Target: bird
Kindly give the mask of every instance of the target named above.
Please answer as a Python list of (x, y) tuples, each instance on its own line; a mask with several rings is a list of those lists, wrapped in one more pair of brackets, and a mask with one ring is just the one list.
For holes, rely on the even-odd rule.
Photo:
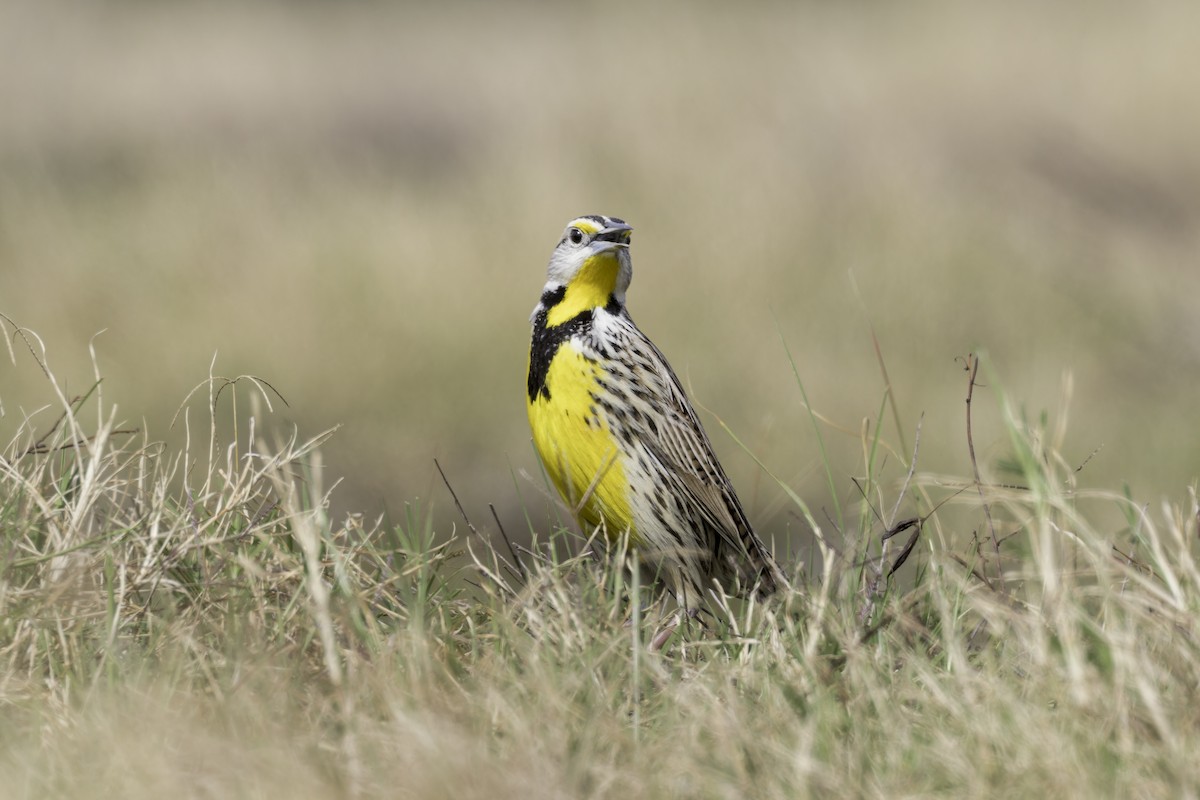
[(551, 255), (540, 299), (531, 315), (531, 338), (527, 374), (527, 410), (534, 446), (550, 478), (585, 532), (600, 532), (608, 545), (625, 539), (643, 573), (669, 591), (681, 608), (694, 615), (716, 583), (726, 593), (766, 597), (786, 580), (767, 547), (755, 533), (695, 411), (666, 357), (635, 324), (625, 302), (632, 275), (631, 226), (616, 216), (586, 215), (570, 220)]

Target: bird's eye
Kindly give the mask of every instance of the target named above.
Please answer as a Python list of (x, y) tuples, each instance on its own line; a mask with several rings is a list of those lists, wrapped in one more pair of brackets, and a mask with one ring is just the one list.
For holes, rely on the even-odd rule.
[(573, 227), (568, 230), (568, 238), (573, 244), (578, 245), (582, 243), (585, 237), (582, 231), (579, 228)]

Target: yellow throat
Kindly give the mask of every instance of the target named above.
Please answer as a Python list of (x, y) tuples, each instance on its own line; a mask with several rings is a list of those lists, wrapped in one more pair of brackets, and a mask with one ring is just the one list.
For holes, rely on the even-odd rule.
[(620, 265), (615, 253), (610, 251), (593, 256), (587, 259), (574, 278), (566, 287), (566, 293), (562, 301), (550, 308), (546, 323), (551, 327), (561, 325), (581, 313), (594, 308), (603, 307), (607, 304), (615, 288)]

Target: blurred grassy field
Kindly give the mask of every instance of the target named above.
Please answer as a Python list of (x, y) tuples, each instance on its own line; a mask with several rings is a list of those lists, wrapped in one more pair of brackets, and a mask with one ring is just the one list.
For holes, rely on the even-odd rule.
[[(1130, 486), (1141, 497), (1175, 494), (1196, 477), (1200, 443), (1195, 433), (1200, 342), (1198, 238), (1200, 215), (1200, 59), (1192, 42), (1200, 10), (1188, 3), (978, 7), (933, 3), (903, 5), (671, 4), (498, 5), (33, 3), (9, 0), (0, 12), (0, 311), (44, 338), (55, 373), (80, 392), (92, 381), (87, 347), (93, 336), (108, 399), (153, 438), (180, 437), (167, 426), (185, 394), (209, 373), (262, 375), (289, 400), (279, 416), (309, 432), (342, 425), (325, 450), (329, 474), (345, 477), (335, 507), (371, 513), (434, 497), (441, 520), (455, 518), (432, 465), (439, 458), (476, 521), (493, 502), (508, 525), (523, 526), (518, 484), (536, 520), (545, 501), (513, 472), (536, 470), (522, 405), (529, 314), (543, 282), (544, 264), (565, 220), (579, 213), (619, 214), (636, 226), (631, 311), (689, 383), (695, 396), (816, 508), (832, 507), (815, 442), (779, 334), (787, 340), (814, 408), (835, 424), (826, 430), (837, 494), (849, 498), (862, 461), (861, 422), (878, 414), (883, 388), (869, 331), (875, 326), (909, 444), (922, 411), (921, 469), (966, 474), (961, 355), (986, 348), (1007, 391), (1035, 414), (1061, 406), (1064, 373), (1075, 380), (1066, 458), (1086, 463), (1083, 486)], [(754, 520), (770, 538), (791, 527), (782, 494), (706, 415), (706, 421)], [(16, 366), (0, 358), (1, 440), (44, 396), (35, 362), (20, 354)], [(1007, 454), (990, 393), (980, 394), (975, 435), (985, 471)]]
[[(1196, 4), (756, 4), (511, 4), (0, 2), (0, 314), (41, 337), (55, 383), (10, 327), (0, 378), (0, 797), (1010, 797), (1196, 796), (1200, 668), (1196, 405), (1200, 354), (1200, 105)], [(807, 504), (826, 537), (783, 559), (797, 584), (764, 604), (735, 602), (649, 648), (668, 623), (651, 587), (624, 586), (621, 562), (538, 549), (506, 573), (508, 552), (466, 535), (447, 543), (457, 516), (432, 464), (438, 457), (481, 528), (492, 502), (510, 532), (531, 524), (545, 546), (551, 506), (520, 473), (537, 473), (522, 406), (528, 325), (550, 250), (571, 215), (616, 213), (636, 226), (631, 311), (686, 380), (763, 538), (804, 533), (803, 510), (719, 428), (718, 417)], [(247, 420), (250, 385), (238, 387), (239, 423), (208, 441), (205, 385), (188, 405), (191, 442), (174, 414), (215, 357), (217, 375), (258, 374), (288, 398), (270, 419)], [(917, 476), (901, 490), (902, 459), (864, 461), (885, 392), (871, 331), (886, 363), (907, 448), (923, 413)], [(988, 351), (973, 409), (983, 487), (954, 496), (973, 471), (965, 443), (963, 355)], [(884, 574), (907, 551), (880, 529), (951, 497), (960, 505), (931, 514), (901, 575)], [(829, 476), (783, 341), (823, 426)], [(886, 522), (862, 510), (852, 478), (864, 478)], [(103, 393), (64, 409), (93, 382), (92, 347)], [(1005, 419), (1000, 392), (1036, 421)], [(890, 409), (882, 414), (886, 445), (901, 441)], [(828, 520), (848, 508), (846, 548)], [(993, 520), (1004, 545), (977, 547)], [(341, 426), (316, 456), (308, 438)], [(301, 429), (290, 444), (262, 432)], [(434, 519), (403, 505), (434, 502)], [(150, 442), (113, 431), (138, 426)]]

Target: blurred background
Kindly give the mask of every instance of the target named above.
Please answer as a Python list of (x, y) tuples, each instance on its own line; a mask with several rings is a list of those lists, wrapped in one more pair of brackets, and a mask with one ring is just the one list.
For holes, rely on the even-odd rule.
[[(908, 447), (922, 412), (921, 469), (967, 476), (962, 355), (985, 348), (1002, 385), (977, 391), (975, 446), (991, 475), (1008, 450), (993, 389), (1002, 388), (1031, 415), (1061, 419), (1065, 374), (1075, 380), (1065, 456), (1082, 465), (1081, 486), (1118, 489), (1124, 481), (1145, 501), (1180, 493), (1198, 474), (1200, 138), (1200, 7), (1193, 3), (832, 4), (270, 3), (4, 2), (0, 4), (0, 311), (45, 339), (52, 370), (76, 392), (91, 384), (90, 341), (120, 419), (177, 442), (169, 422), (187, 393), (209, 373), (261, 375), (288, 399), (273, 420), (311, 435), (340, 424), (324, 453), (329, 477), (342, 477), (334, 513), (397, 514), (407, 502), (431, 503), (444, 531), (458, 518), (432, 464), (438, 457), (474, 520), (490, 529), (489, 502), (511, 531), (544, 526), (551, 508), (537, 484), (523, 401), (529, 315), (565, 221), (584, 212), (621, 216), (636, 226), (630, 311), (684, 378), (753, 520), (769, 538), (800, 529), (784, 494), (718, 425), (715, 415), (822, 516), (833, 500), (783, 340), (819, 414), (841, 500), (858, 496), (850, 477), (862, 474), (862, 420), (878, 416), (884, 387), (871, 338), (873, 325), (893, 384)], [(25, 415), (53, 401), (34, 361), (19, 349), (15, 365), (0, 358), (0, 439), (8, 441)], [(889, 412), (883, 435), (899, 440)]]

